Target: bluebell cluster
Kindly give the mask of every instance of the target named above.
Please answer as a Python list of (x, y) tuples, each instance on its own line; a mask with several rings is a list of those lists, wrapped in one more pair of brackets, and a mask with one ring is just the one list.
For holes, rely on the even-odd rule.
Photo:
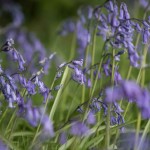
[[(110, 116), (110, 127), (118, 126), (120, 125), (121, 132), (125, 132), (124, 127), (123, 127), (126, 121), (123, 114), (124, 112), (118, 101), (122, 100), (122, 104), (125, 101), (136, 104), (144, 119), (150, 119), (150, 92), (144, 85), (141, 80), (134, 80), (124, 79), (119, 71), (121, 56), (125, 55), (129, 59), (130, 67), (139, 70), (140, 74), (142, 71), (145, 79), (144, 69), (148, 66), (140, 48), (148, 47), (150, 43), (150, 17), (142, 19), (132, 18), (128, 10), (127, 6), (123, 1), (119, 6), (116, 0), (108, 0), (102, 4), (94, 8), (90, 7), (92, 6), (82, 7), (78, 10), (78, 20), (69, 19), (61, 25), (58, 34), (63, 37), (71, 34), (75, 37), (76, 45), (77, 57), (61, 64), (57, 66), (51, 88), (43, 82), (43, 76), (49, 73), (49, 69), (51, 62), (56, 54), (57, 53), (53, 53), (47, 57), (47, 53), (45, 48), (33, 33), (29, 33), (26, 29), (21, 28), (24, 18), (19, 7), (13, 4), (11, 8), (9, 5), (5, 5), (3, 11), (9, 11), (12, 15), (12, 22), (0, 31), (0, 34), (8, 39), (1, 45), (0, 54), (5, 55), (8, 60), (7, 66), (0, 65), (0, 90), (5, 101), (7, 103), (8, 109), (17, 110), (17, 116), (22, 118), (28, 122), (33, 128), (37, 126), (37, 133), (41, 130), (41, 137), (52, 138), (55, 136), (55, 130), (56, 128), (60, 144), (66, 143), (69, 138), (74, 136), (82, 138), (91, 134), (92, 134), (91, 129), (99, 123), (98, 118), (102, 115), (104, 125), (108, 126), (107, 116)], [(49, 99), (56, 97), (58, 91), (62, 90), (58, 95), (63, 94), (66, 84), (58, 83), (64, 74), (66, 68), (68, 68), (71, 74), (69, 77), (71, 82), (82, 88), (82, 101), (77, 106), (73, 113), (78, 115), (68, 117), (65, 123), (62, 120), (61, 124), (55, 127), (55, 121), (50, 119), (50, 115), (47, 114), (47, 107), (54, 109), (55, 101)], [(99, 38), (103, 41), (104, 45), (101, 49), (99, 61), (96, 63), (94, 59), (93, 61), (94, 55), (95, 38)], [(38, 95), (42, 100), (39, 106), (34, 105), (33, 98)], [(144, 0), (145, 1), (140, 1), (143, 7), (145, 7), (147, 11), (150, 5), (148, 1)], [(135, 39), (138, 34), (141, 38), (141, 42), (135, 43)], [(87, 91), (88, 98), (84, 95)], [(66, 124), (69, 126), (65, 128)]]

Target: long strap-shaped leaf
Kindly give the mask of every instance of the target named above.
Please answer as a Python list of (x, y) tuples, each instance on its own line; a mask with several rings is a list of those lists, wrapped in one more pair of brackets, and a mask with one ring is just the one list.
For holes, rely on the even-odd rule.
[[(55, 99), (51, 110), (49, 116), (52, 121), (53, 121), (53, 119), (55, 112), (60, 100), (60, 98), (62, 91), (63, 88), (60, 88), (57, 94)], [(65, 82), (67, 77), (68, 71), (69, 70), (68, 67), (66, 67), (61, 81), (60, 85), (64, 85)]]

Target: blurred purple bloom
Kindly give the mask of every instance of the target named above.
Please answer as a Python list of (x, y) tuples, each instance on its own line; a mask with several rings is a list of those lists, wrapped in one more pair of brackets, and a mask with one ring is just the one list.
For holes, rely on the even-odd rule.
[(110, 123), (112, 126), (117, 124), (117, 118), (115, 116), (111, 116), (110, 119)]
[(4, 75), (4, 77), (2, 76), (0, 76), (0, 82), (1, 80), (0, 87), (0, 88), (6, 100), (6, 102), (7, 100), (10, 108), (14, 108), (14, 105), (16, 102), (17, 104), (20, 98), (17, 98), (16, 92), (17, 88), (15, 84), (14, 79), (7, 75)]
[(20, 71), (24, 71), (25, 69), (24, 65), (25, 63), (24, 59), (23, 59), (22, 55), (18, 54), (18, 59), (19, 69)]
[(123, 111), (122, 109), (117, 102), (115, 102), (113, 103), (115, 108), (115, 112), (120, 113), (124, 112)]
[[(12, 38), (16, 41), (17, 45), (17, 48), (21, 50), (25, 50), (18, 54), (18, 52), (14, 51), (11, 52), (13, 56), (14, 60), (16, 60), (17, 61), (19, 65), (19, 69), (24, 70), (25, 68), (23, 67), (25, 62), (24, 61), (21, 55), (21, 53), (22, 53), (26, 61), (26, 64), (31, 64), (27, 66), (28, 71), (32, 73), (32, 72), (37, 71), (37, 70), (39, 66), (40, 65), (44, 68), (45, 73), (47, 73), (48, 70), (50, 65), (49, 61), (51, 59), (47, 59), (49, 60), (45, 62), (45, 64), (39, 64), (39, 62), (45, 58), (46, 54), (46, 50), (42, 44), (39, 39), (37, 39), (35, 35), (32, 33), (27, 32), (26, 30), (18, 29), (10, 29), (5, 36), (11, 38)], [(33, 58), (34, 56), (34, 60)]]
[(147, 89), (142, 89), (142, 94), (139, 98), (138, 96), (137, 102), (136, 102), (141, 111), (142, 115), (145, 119), (149, 119), (150, 117), (150, 108), (149, 110), (150, 106), (150, 95), (149, 91), (145, 90)]
[(42, 120), (43, 130), (42, 134), (45, 136), (52, 137), (54, 136), (54, 132), (53, 125), (51, 121), (48, 116), (45, 115)]
[(120, 8), (120, 14), (119, 19), (123, 20), (130, 19), (130, 15), (128, 11), (127, 6), (126, 4), (122, 2)]
[(59, 33), (61, 36), (65, 36), (69, 34), (69, 33), (73, 33), (75, 31), (76, 27), (75, 22), (72, 20), (68, 20), (70, 19), (67, 20), (64, 22), (63, 23), (59, 32)]
[(124, 52), (126, 51), (122, 50), (120, 51), (115, 55), (115, 59), (116, 61), (120, 61), (120, 57), (123, 53), (124, 55)]
[(128, 53), (131, 65), (135, 67), (138, 67), (139, 66), (138, 62), (140, 59), (139, 55), (138, 54), (135, 50), (135, 48), (133, 44), (132, 43), (128, 43)]
[[(121, 3), (120, 8), (120, 12), (118, 12), (118, 8), (115, 2), (110, 0), (111, 1), (109, 1), (105, 3), (105, 7), (108, 11), (108, 13), (107, 14), (103, 14), (99, 9), (95, 9), (96, 19), (98, 19), (98, 35), (101, 35), (105, 41), (108, 38), (110, 45), (116, 49), (124, 48), (128, 50), (128, 57), (132, 66), (137, 67), (139, 66), (138, 62), (140, 59), (137, 52), (136, 53), (135, 48), (133, 44), (134, 32), (134, 28), (139, 31), (141, 30), (139, 25), (133, 21), (129, 20), (130, 19), (130, 15), (128, 11), (127, 7), (125, 3)], [(105, 65), (104, 70), (106, 75), (107, 75), (108, 77), (109, 73), (108, 65)], [(119, 56), (121, 55), (116, 55), (115, 58), (118, 62), (119, 60)], [(148, 26), (147, 22), (145, 21), (146, 26)], [(147, 39), (147, 35), (145, 35), (145, 39)]]
[(149, 39), (150, 35), (149, 30), (144, 29), (142, 34), (143, 36), (143, 44), (148, 44)]
[(87, 119), (87, 123), (90, 124), (95, 124), (96, 123), (96, 119), (94, 113), (90, 112), (89, 113)]
[(148, 0), (139, 0), (141, 5), (145, 7), (147, 7), (148, 3)]
[(113, 0), (108, 1), (106, 4), (105, 2), (105, 6), (104, 4), (105, 8), (107, 8), (108, 11), (113, 12), (114, 10), (114, 5), (112, 1)]
[(82, 67), (83, 65), (83, 59), (79, 60), (73, 60), (72, 63), (73, 65)]
[(62, 75), (63, 71), (58, 71), (56, 77), (56, 79), (60, 78)]
[(63, 132), (60, 134), (59, 141), (61, 145), (62, 143), (62, 145), (66, 143), (67, 141), (67, 136), (65, 132)]
[(14, 41), (11, 37), (10, 40), (9, 38), (1, 48), (2, 51), (6, 52), (14, 49), (12, 48), (14, 47), (12, 47), (14, 43)]
[(27, 83), (27, 82), (26, 78), (22, 77), (24, 76), (18, 75), (20, 84), (24, 87), (26, 87)]
[(115, 85), (119, 84), (122, 80), (122, 78), (119, 72), (117, 71), (115, 71), (114, 76)]
[(95, 79), (97, 75), (99, 80), (101, 77), (100, 71), (99, 73), (97, 69), (96, 71), (95, 69), (94, 74)]
[(52, 137), (54, 136), (54, 132), (52, 123), (48, 116), (44, 114), (44, 109), (43, 109), (40, 107), (36, 107), (32, 106), (31, 100), (28, 100), (27, 104), (25, 106), (26, 111), (25, 112), (25, 117), (29, 123), (33, 126), (37, 126), (41, 121), (41, 123), (43, 127), (42, 137), (43, 136), (45, 137), (49, 136), (47, 137)]
[(77, 121), (78, 122), (73, 122), (71, 128), (71, 132), (70, 130), (71, 134), (78, 136), (86, 136), (88, 133), (89, 129), (88, 128), (84, 123)]
[(29, 80), (28, 82), (27, 80), (26, 88), (29, 94), (33, 95), (36, 94), (35, 87), (34, 83), (33, 82)]
[(91, 79), (88, 79), (87, 82), (87, 87), (90, 87), (88, 88), (92, 87)]
[(23, 22), (24, 18), (24, 16), (19, 5), (11, 3), (11, 5), (7, 3), (3, 6), (4, 11), (9, 12), (12, 17), (12, 21), (8, 27), (8, 29), (13, 28), (19, 27)]
[(0, 150), (9, 150), (7, 146), (8, 145), (5, 145), (0, 139)]
[(82, 71), (83, 70), (81, 70), (76, 67), (75, 66), (74, 71), (72, 75), (72, 79), (78, 83), (80, 84), (84, 84), (86, 80), (86, 79)]
[(44, 99), (43, 103), (44, 102), (45, 103), (48, 97), (50, 90), (45, 86), (43, 82), (38, 79), (38, 77), (36, 77), (36, 79), (35, 83), (38, 87), (39, 89), (39, 93), (43, 95)]
[(136, 98), (140, 97), (141, 93), (141, 89), (139, 85), (132, 81), (123, 81), (121, 84), (122, 89), (124, 94), (124, 98), (125, 97), (132, 99), (138, 99)]
[(111, 103), (117, 101), (115, 100), (119, 100), (124, 96), (122, 95), (123, 93), (122, 89), (116, 86), (115, 88), (112, 87), (111, 89), (111, 87), (106, 89), (105, 93), (106, 91), (106, 96), (105, 101)]
[(92, 112), (95, 113), (99, 112), (101, 110), (101, 106), (99, 102), (94, 100), (90, 105), (91, 106), (89, 106)]
[(118, 27), (120, 22), (118, 21), (117, 16), (113, 15), (112, 18), (112, 19), (111, 23), (112, 27)]
[(85, 50), (87, 46), (90, 42), (91, 38), (90, 34), (87, 29), (86, 30), (81, 22), (78, 22), (77, 25), (77, 40), (78, 50), (80, 58), (83, 58), (84, 56)]
[(90, 23), (88, 22), (92, 17), (93, 12), (93, 8), (89, 6), (84, 6), (86, 7), (80, 7), (82, 8), (78, 9), (78, 16), (79, 16), (82, 23), (84, 24), (88, 23), (86, 24)]
[(26, 111), (25, 117), (29, 123), (33, 126), (37, 126), (40, 120), (41, 116), (41, 115), (37, 107), (33, 107), (31, 101), (32, 100), (28, 100), (28, 103), (25, 105)]
[(105, 92), (106, 94), (105, 101), (109, 103), (116, 102), (116, 101), (121, 99), (123, 98), (128, 100), (129, 101), (135, 102), (140, 110), (141, 110), (141, 112), (144, 118), (150, 118), (150, 109), (149, 111), (150, 105), (150, 93), (146, 90), (141, 88), (139, 85), (132, 81), (121, 81), (119, 85), (111, 88), (107, 88)]
[(142, 29), (141, 28), (139, 24), (137, 22), (135, 26), (136, 31), (141, 32)]
[(103, 69), (106, 76), (110, 76), (111, 74), (110, 61), (110, 60), (109, 58), (105, 64), (103, 64)]
[(17, 62), (19, 66), (19, 70), (22, 71), (26, 70), (25, 69), (24, 64), (25, 66), (25, 60), (24, 60), (22, 55), (15, 49), (13, 48), (10, 52), (11, 56), (12, 54), (13, 60)]
[(64, 85), (61, 84), (54, 87), (55, 92), (56, 91), (57, 91)]
[(67, 65), (67, 64), (68, 63), (64, 62), (58, 66), (58, 69), (60, 69)]

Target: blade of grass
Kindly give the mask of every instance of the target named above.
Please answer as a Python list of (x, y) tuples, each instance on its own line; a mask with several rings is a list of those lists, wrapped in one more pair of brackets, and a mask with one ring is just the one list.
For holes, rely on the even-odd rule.
[[(58, 105), (60, 100), (60, 98), (63, 88), (61, 88), (58, 92), (55, 99), (51, 110), (49, 116), (52, 121), (53, 121), (53, 118)], [(63, 75), (62, 79), (60, 84), (63, 85), (64, 85), (68, 74), (69, 69), (67, 68), (69, 67), (66, 67), (64, 72)]]

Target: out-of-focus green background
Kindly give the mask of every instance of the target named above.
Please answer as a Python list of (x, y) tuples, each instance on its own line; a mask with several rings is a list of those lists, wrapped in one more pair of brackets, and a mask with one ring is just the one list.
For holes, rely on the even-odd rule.
[[(2, 4), (6, 3), (11, 5), (11, 3), (17, 3), (20, 5), (25, 16), (25, 21), (23, 25), (30, 31), (35, 32), (36, 34), (39, 38), (43, 42), (46, 47), (51, 47), (53, 43), (56, 39), (56, 31), (58, 30), (59, 26), (62, 22), (64, 20), (68, 18), (77, 17), (77, 10), (80, 6), (85, 5), (89, 5), (96, 6), (103, 3), (106, 0), (0, 0), (1, 5)], [(128, 4), (130, 13), (134, 16), (140, 15), (141, 11), (144, 11), (142, 10), (138, 11), (139, 6), (139, 2), (138, 0), (118, 0), (119, 4), (122, 1), (126, 2)], [(136, 9), (133, 8), (137, 7), (136, 8)]]

